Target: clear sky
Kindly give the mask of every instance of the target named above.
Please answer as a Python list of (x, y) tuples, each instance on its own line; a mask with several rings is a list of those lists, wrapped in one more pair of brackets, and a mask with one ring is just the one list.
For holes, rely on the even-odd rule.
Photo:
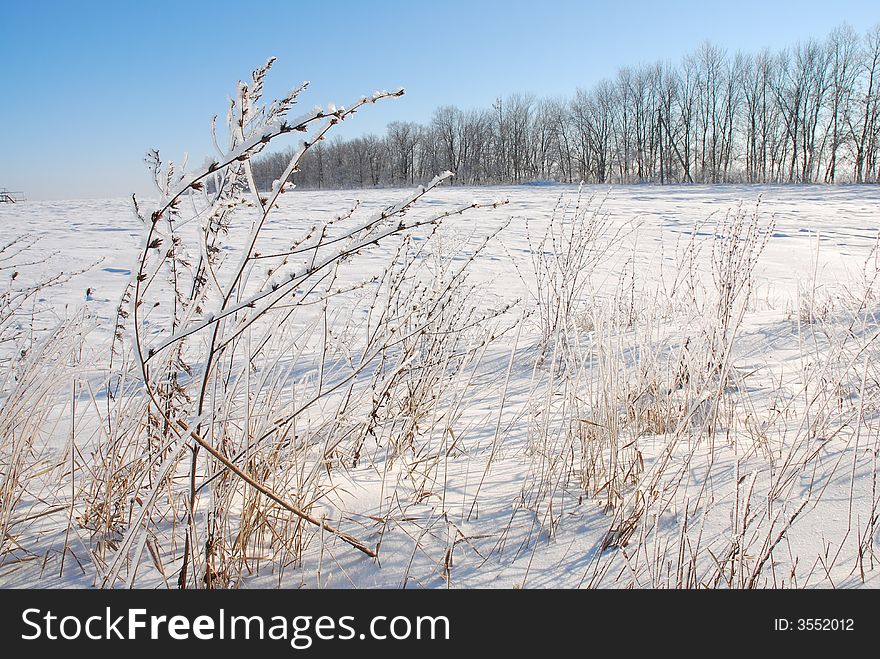
[(407, 96), (361, 112), (343, 126), (345, 136), (381, 131), (392, 120), (427, 121), (436, 106), (488, 107), (496, 96), (525, 91), (541, 96), (567, 96), (613, 74), (619, 66), (664, 60), (676, 61), (707, 39), (732, 51), (782, 47), (810, 37), (821, 37), (844, 21), (861, 32), (880, 20), (878, 0), (715, 1), (456, 0), (426, 1), (262, 0), (257, 2), (136, 0), (96, 1), (3, 0), (0, 39), (0, 186), (23, 191), (32, 199), (118, 196), (150, 190), (141, 157), (149, 147), (159, 148), (164, 158), (178, 160), (185, 150), (196, 163), (210, 153), (209, 122), (212, 114), (224, 114), (233, 85), (272, 54), (279, 58), (266, 91), (274, 97), (306, 78), (312, 82), (305, 107), (332, 102), (342, 105), (378, 89), (406, 86)]

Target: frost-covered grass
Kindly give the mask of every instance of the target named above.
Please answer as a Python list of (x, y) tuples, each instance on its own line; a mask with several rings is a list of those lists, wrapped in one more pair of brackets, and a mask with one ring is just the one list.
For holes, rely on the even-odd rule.
[(288, 116), (304, 87), (267, 106), (259, 98), (270, 63), (238, 88), (216, 158), (190, 170), (148, 155), (156, 199), (30, 203), (0, 208), (0, 584), (8, 586), (193, 587), (794, 587), (871, 585), (876, 577), (880, 379), (876, 370), (880, 265), (875, 224), (880, 191), (869, 187), (572, 187), (468, 188), (445, 186), (449, 172), (414, 190), (303, 193), (279, 182), (258, 191), (250, 159), (278, 136), (307, 132), (281, 180), (296, 173), (302, 154), (354, 111), (403, 92), (380, 92), (355, 103)]
[[(193, 440), (166, 447), (160, 414), (150, 410), (127, 322), (110, 359), (118, 308), (137, 263), (142, 229), (125, 201), (44, 202), (0, 209), (5, 242), (25, 231), (34, 239), (4, 276), (11, 292), (63, 271), (73, 273), (34, 295), (16, 326), (35, 325), (25, 360), (3, 362), (3, 584), (9, 586), (176, 585), (188, 553), (187, 586), (443, 587), (500, 586), (871, 586), (876, 576), (878, 415), (876, 230), (871, 227), (880, 192), (870, 187), (623, 187), (610, 189), (442, 187), (431, 192), (405, 216), (410, 223), (477, 202), (509, 201), (408, 230), (341, 263), (332, 286), (317, 287), (300, 307), (288, 293), (271, 316), (243, 330), (234, 360), (223, 361), (202, 415), (195, 414), (192, 391), (201, 385), (208, 339), (198, 334), (175, 374), (181, 393), (168, 398), (189, 428), (199, 426), (247, 476), (282, 499), (274, 501), (200, 451), (193, 477)], [(290, 193), (264, 230), (261, 253), (280, 252), (361, 201), (351, 222), (407, 197), (408, 191)], [(159, 294), (143, 328), (143, 339), (159, 345), (171, 335), (166, 299)], [(239, 263), (242, 240), (233, 228), (224, 244), (228, 263)], [(294, 506), (319, 524), (307, 522), (288, 509)]]

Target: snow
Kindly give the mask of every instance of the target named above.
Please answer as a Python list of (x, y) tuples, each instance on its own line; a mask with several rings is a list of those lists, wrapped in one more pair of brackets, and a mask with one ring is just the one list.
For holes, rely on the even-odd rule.
[[(580, 489), (577, 477), (558, 473), (567, 446), (561, 437), (539, 446), (535, 434), (544, 422), (552, 435), (563, 409), (541, 356), (541, 328), (535, 312), (534, 251), (561, 197), (571, 204), (578, 193), (571, 186), (433, 187), (452, 175), (447, 172), (418, 190), (298, 191), (283, 195), (258, 249), (267, 253), (289, 249), (292, 238), (337, 217), (356, 203), (372, 218), (428, 192), (404, 218), (413, 226), (433, 215), (478, 204), (482, 207), (443, 219), (438, 239), (456, 266), (484, 239), (491, 238), (474, 262), (471, 278), (484, 309), (512, 308), (505, 316), (516, 329), (502, 333), (456, 381), (448, 405), (454, 420), (454, 445), (432, 473), (446, 485), (442, 491), (418, 483), (419, 461), (363, 463), (338, 476), (321, 510), (349, 533), (382, 546), (378, 563), (332, 540), (324, 552), (313, 542), (305, 551), (302, 564), (283, 568), (265, 561), (258, 571), (242, 573), (241, 586), (388, 587), (492, 587), (673, 586), (710, 575), (725, 551), (741, 551), (730, 563), (744, 565), (736, 580), (756, 571), (759, 586), (877, 586), (878, 570), (873, 556), (880, 544), (874, 525), (880, 404), (864, 392), (874, 376), (873, 353), (879, 306), (871, 291), (880, 204), (879, 186), (596, 186), (583, 189), (622, 237), (606, 249), (589, 281), (591, 313), (582, 330), (585, 344), (597, 346), (588, 372), (601, 368), (601, 349), (618, 349), (635, 371), (657, 367), (639, 352), (649, 345), (671, 350), (694, 332), (699, 320), (662, 305), (676, 294), (677, 255), (691, 239), (705, 246), (696, 266), (707, 288), (712, 288), (708, 266), (715, 230), (728, 212), (754, 212), (773, 231), (755, 269), (751, 297), (734, 342), (735, 389), (718, 411), (710, 394), (678, 422), (697, 428), (709, 417), (720, 415), (722, 431), (694, 447), (690, 434), (673, 441), (671, 431), (636, 437), (645, 469), (610, 509), (606, 493)], [(37, 202), (0, 206), (0, 244), (25, 233), (39, 239), (27, 256), (45, 260), (21, 270), (22, 285), (61, 271), (72, 277), (39, 295), (41, 328), (86, 311), (88, 353), (96, 355), (87, 380), (101, 382), (118, 306), (135, 267), (144, 232), (126, 199)], [(27, 561), (0, 567), (0, 586), (90, 586), (98, 575), (85, 552), (89, 535), (81, 532), (75, 560), (60, 570), (56, 552), (64, 534), (52, 531), (48, 518), (33, 530), (35, 552), (52, 556), (52, 561)], [(604, 344), (600, 339), (620, 282), (632, 280), (633, 329)], [(649, 499), (629, 544), (603, 546), (629, 505), (640, 506), (638, 496)], [(360, 260), (345, 287), (380, 273), (397, 248), (384, 243)], [(174, 338), (162, 330), (162, 309), (150, 316), (152, 346), (168, 346)], [(807, 403), (828, 381), (840, 389), (839, 400), (818, 406)], [(156, 571), (148, 567), (126, 578), (143, 587), (163, 584)], [(424, 430), (424, 455), (448, 441), (442, 431)], [(634, 408), (649, 410), (657, 393), (641, 392)], [(825, 415), (816, 427), (822, 437), (804, 437), (815, 415)], [(54, 442), (64, 452), (68, 428), (61, 424)], [(292, 358), (291, 373), (309, 369), (310, 360)], [(282, 288), (297, 280), (290, 271), (274, 276)], [(583, 397), (595, 382), (585, 375)], [(415, 236), (424, 239), (428, 229), (414, 228)], [(235, 308), (245, 308), (254, 298), (245, 297)], [(204, 324), (212, 322), (212, 309), (205, 309)], [(260, 134), (231, 155), (261, 139)], [(174, 186), (186, 188), (192, 176)]]

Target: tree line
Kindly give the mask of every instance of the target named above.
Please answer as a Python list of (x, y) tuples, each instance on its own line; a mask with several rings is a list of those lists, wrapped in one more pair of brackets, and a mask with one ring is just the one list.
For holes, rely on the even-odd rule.
[[(590, 89), (578, 89), (572, 98), (539, 98), (523, 93), (497, 99), (490, 108), (463, 110), (451, 105), (437, 108), (428, 124), (397, 121), (388, 125), (385, 134), (333, 140), (313, 145), (293, 177), (299, 187), (336, 188), (412, 185), (447, 169), (456, 173), (456, 184), (513, 184), (534, 181), (606, 183), (841, 182), (878, 182), (880, 161), (880, 23), (861, 35), (846, 24), (835, 29), (823, 40), (810, 40), (776, 52), (730, 53), (708, 42), (677, 64), (663, 63), (622, 68)], [(282, 173), (290, 153), (269, 153), (253, 163), (258, 186), (268, 189)]]

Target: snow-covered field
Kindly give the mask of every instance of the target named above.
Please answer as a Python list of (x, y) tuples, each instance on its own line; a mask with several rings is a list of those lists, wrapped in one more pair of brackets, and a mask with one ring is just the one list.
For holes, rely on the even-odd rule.
[[(333, 267), (330, 278), (256, 299), (271, 280), (316, 258), (315, 240), (350, 239), (345, 227), (406, 197), (407, 190), (290, 192), (261, 231), (245, 284), (233, 299), (256, 300), (223, 319), (231, 347), (203, 374), (224, 283), (219, 264), (215, 290), (191, 315), (175, 320), (175, 296), (145, 295), (133, 319), (136, 282), (145, 229), (126, 200), (55, 201), (0, 206), (0, 241), (26, 247), (0, 263), (8, 296), (64, 272), (16, 309), (3, 350), (3, 527), (0, 586), (176, 586), (187, 555), (186, 585), (350, 587), (788, 587), (877, 585), (880, 428), (880, 256), (877, 252), (880, 188), (869, 186), (673, 186), (464, 188), (444, 186), (430, 192), (402, 217), (410, 223), (477, 202), (480, 206), (363, 246)], [(166, 416), (151, 409), (135, 347), (135, 326), (141, 341), (165, 356), (184, 338), (188, 347), (163, 363)], [(309, 516), (297, 515), (201, 451), (191, 472), (193, 427), (253, 480)], [(252, 217), (225, 235), (218, 264), (241, 263)], [(186, 270), (200, 259), (199, 216), (175, 229), (189, 250), (177, 266)], [(174, 273), (158, 267), (141, 282), (171, 287)], [(178, 417), (187, 423), (182, 437), (162, 428)], [(253, 317), (265, 299), (275, 300), (271, 314)], [(355, 216), (334, 221), (357, 201)]]

